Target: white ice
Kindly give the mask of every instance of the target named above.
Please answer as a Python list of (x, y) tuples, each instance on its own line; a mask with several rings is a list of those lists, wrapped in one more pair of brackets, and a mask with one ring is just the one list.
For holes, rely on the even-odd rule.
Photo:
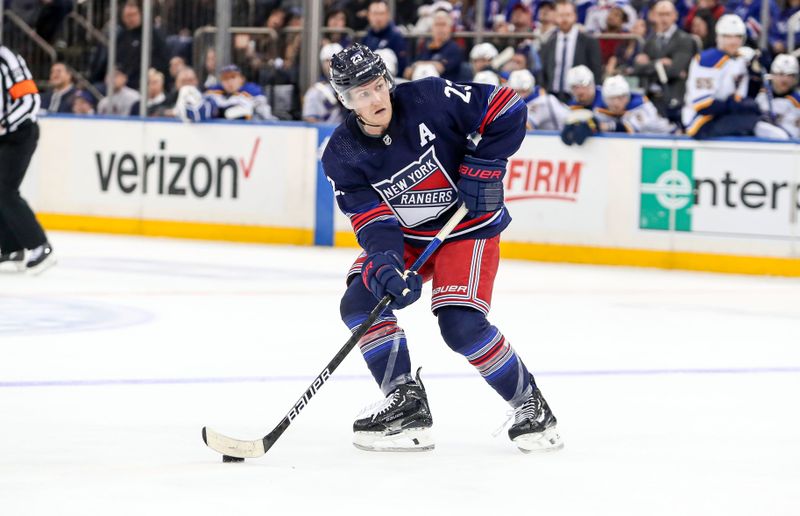
[(491, 432), (504, 421), (507, 407), (462, 358), (443, 345), (426, 297), (398, 315), (410, 339), (413, 365), (422, 365), (435, 421), (436, 450), (418, 454), (369, 454), (350, 445), (353, 415), (381, 396), (355, 350), (266, 456), (240, 464), (226, 464), (200, 440), (204, 424), (237, 438), (259, 438), (276, 424), (349, 336), (337, 313), (344, 275), (355, 250), (249, 245), (64, 233), (50, 235), (61, 263), (39, 277), (0, 275), (0, 515), (202, 515), (341, 514), (741, 515), (800, 515), (800, 281), (794, 279), (504, 261), (497, 279), (491, 320), (503, 331), (532, 370), (558, 418), (566, 449), (555, 453), (523, 456), (503, 435), (492, 439)]

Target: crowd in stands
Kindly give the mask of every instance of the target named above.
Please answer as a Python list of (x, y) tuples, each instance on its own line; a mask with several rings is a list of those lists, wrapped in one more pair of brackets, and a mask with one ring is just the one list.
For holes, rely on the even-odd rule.
[[(386, 0), (322, 0), (325, 11), (320, 64), (320, 80), (305, 92), (297, 92), (303, 16), (299, 0), (256, 0), (256, 24), (282, 34), (280, 39), (238, 33), (232, 38), (233, 60), (222, 77), (215, 77), (216, 57), (212, 47), (201, 53), (191, 47), (193, 26), (156, 22), (146, 104), (147, 116), (177, 116), (191, 121), (212, 118), (293, 119), (329, 123), (340, 122), (345, 112), (324, 78), (331, 54), (358, 41), (378, 51), (399, 79), (414, 80), (435, 75), (453, 81), (474, 81), (514, 87), (530, 106), (529, 128), (562, 130), (577, 123), (579, 130), (670, 133), (691, 132), (696, 119), (720, 118), (728, 113), (757, 113), (779, 127), (784, 117), (795, 121), (799, 117), (775, 111), (774, 101), (787, 100), (789, 108), (800, 109), (800, 101), (791, 103), (797, 83), (796, 57), (788, 53), (788, 20), (800, 10), (800, 0), (611, 0), (486, 0), (484, 41), (458, 32), (476, 30), (475, 0), (396, 0), (394, 16)], [(139, 50), (141, 42), (141, 9), (135, 1), (125, 1), (121, 7), (115, 72), (111, 82), (113, 90), (100, 102), (72, 85), (70, 70), (61, 63), (54, 64), (50, 75), (51, 89), (43, 105), (47, 111), (138, 115)], [(685, 110), (705, 99), (688, 98), (687, 86), (696, 60), (700, 75), (713, 57), (708, 52), (722, 52), (710, 66), (722, 66), (724, 56), (743, 63), (745, 74), (729, 94), (744, 97), (710, 112), (703, 104), (690, 117)], [(717, 34), (719, 23), (727, 15), (736, 15), (744, 32), (733, 54), (714, 49), (731, 34)], [(776, 55), (782, 65), (772, 71), (770, 85), (776, 86), (763, 113), (755, 100)], [(91, 79), (105, 95), (105, 60), (99, 55)], [(766, 28), (760, 22), (762, 1), (767, 1), (772, 21)], [(765, 31), (769, 48), (757, 53), (752, 51)], [(198, 89), (197, 95), (178, 94), (187, 85)], [(153, 0), (158, 4), (175, 4), (185, 0)], [(795, 136), (797, 126), (782, 132)], [(612, 97), (626, 99), (622, 106)], [(203, 62), (192, 62), (197, 54)], [(58, 0), (37, 0), (49, 4)]]

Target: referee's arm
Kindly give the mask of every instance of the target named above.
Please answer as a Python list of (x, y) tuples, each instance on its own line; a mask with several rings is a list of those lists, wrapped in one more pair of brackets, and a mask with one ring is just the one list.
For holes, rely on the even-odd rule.
[(0, 119), (5, 129), (12, 132), (23, 122), (28, 119), (35, 120), (40, 107), (41, 102), (35, 82), (23, 58), (15, 54), (5, 47), (0, 45), (0, 80), (3, 92), (2, 107), (0, 111)]

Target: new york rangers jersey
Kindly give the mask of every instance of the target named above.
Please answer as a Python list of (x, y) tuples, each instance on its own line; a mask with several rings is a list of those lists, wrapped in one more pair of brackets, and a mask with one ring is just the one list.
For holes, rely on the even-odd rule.
[(531, 94), (523, 99), (528, 108), (528, 128), (536, 130), (559, 130), (563, 128), (569, 109), (554, 96), (547, 93), (544, 89), (539, 86), (535, 86)]
[(668, 134), (675, 130), (674, 126), (666, 119), (661, 116), (653, 104), (643, 95), (636, 93), (631, 93), (629, 101), (623, 114), (619, 116), (612, 113), (604, 104), (594, 109), (595, 117), (602, 123), (615, 123), (619, 121), (626, 132), (631, 133)]
[[(518, 95), (509, 88), (472, 83), (456, 84), (437, 77), (397, 85), (392, 98), (393, 114), (388, 128), (382, 136), (369, 136), (363, 132), (353, 112), (336, 128), (322, 156), (323, 169), (334, 189), (338, 206), (350, 219), (359, 244), (367, 253), (394, 250), (402, 256), (404, 242), (421, 247), (434, 237), (458, 206), (458, 168), (467, 153), (482, 159), (506, 159), (518, 149), (525, 135), (526, 108)], [(510, 216), (505, 208), (494, 212), (467, 218), (453, 230), (449, 239), (486, 239), (498, 234), (510, 223)], [(467, 139), (477, 132), (481, 138)]]
[[(792, 138), (800, 138), (800, 93), (795, 90), (781, 96), (775, 95), (772, 101), (772, 110), (775, 115), (775, 123), (788, 132)], [(770, 104), (766, 92), (762, 90), (756, 97), (756, 101), (761, 111), (767, 115), (770, 111)]]
[(686, 86), (685, 105), (682, 112), (682, 121), (688, 135), (694, 136), (701, 127), (714, 119), (713, 106), (714, 101), (726, 101), (729, 97), (746, 98), (748, 86), (748, 73), (746, 61), (742, 58), (729, 56), (719, 49), (713, 48), (704, 51), (693, 59), (690, 65)]

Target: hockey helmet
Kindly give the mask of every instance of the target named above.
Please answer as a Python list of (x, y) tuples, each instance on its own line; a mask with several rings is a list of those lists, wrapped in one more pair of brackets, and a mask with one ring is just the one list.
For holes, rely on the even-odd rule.
[(321, 48), (319, 56), (320, 62), (325, 63), (330, 61), (334, 55), (342, 51), (343, 47), (338, 43), (330, 43), (325, 45)]
[(475, 45), (469, 53), (470, 60), (483, 59), (489, 60), (494, 59), (498, 54), (498, 50), (493, 44), (486, 42)]
[(395, 53), (392, 49), (388, 48), (375, 49), (374, 53), (380, 56), (384, 63), (389, 73), (394, 76), (397, 72), (398, 61)]
[(593, 72), (585, 65), (578, 65), (567, 71), (566, 78), (567, 88), (571, 90), (575, 86), (592, 86), (595, 84)]
[(603, 98), (606, 102), (611, 98), (625, 96), (630, 96), (630, 86), (626, 79), (620, 75), (616, 75), (607, 78), (603, 83), (602, 88), (602, 94)]
[(529, 70), (525, 69), (521, 70), (516, 70), (510, 73), (507, 83), (507, 86), (517, 91), (531, 91), (535, 86), (535, 79)]
[(746, 27), (743, 20), (738, 15), (732, 14), (725, 14), (720, 17), (715, 26), (715, 32), (717, 36), (737, 36), (744, 37), (746, 33)]
[(497, 74), (492, 71), (488, 70), (484, 70), (475, 74), (471, 82), (488, 85), (495, 86), (500, 86), (500, 80)]
[(423, 79), (430, 77), (438, 77), (440, 76), (439, 72), (434, 64), (432, 63), (423, 62), (415, 65), (413, 70), (412, 77), (412, 81)]
[(773, 61), (770, 70), (771, 73), (777, 75), (797, 75), (800, 71), (797, 58), (789, 54), (778, 54)]
[(395, 85), (393, 76), (388, 71), (381, 57), (362, 44), (357, 43), (337, 53), (332, 57), (331, 62), (330, 82), (345, 108), (352, 109), (347, 97), (349, 90), (368, 83), (379, 77), (385, 78), (392, 92)]

